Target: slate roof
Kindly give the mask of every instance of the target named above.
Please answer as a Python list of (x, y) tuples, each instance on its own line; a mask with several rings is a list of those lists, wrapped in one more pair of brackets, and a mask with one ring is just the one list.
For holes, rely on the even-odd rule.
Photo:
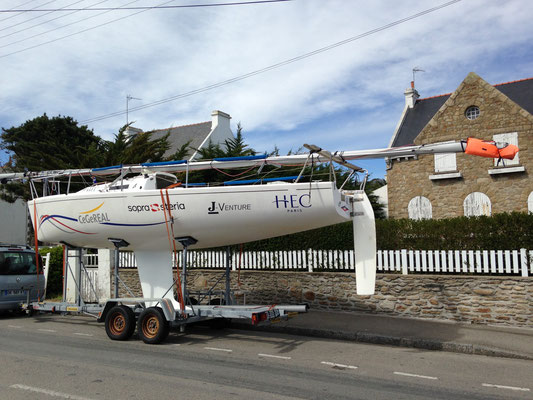
[[(435, 114), (452, 94), (446, 94), (444, 95), (417, 100), (414, 107), (407, 109), (401, 127), (392, 144), (392, 147), (402, 146), (406, 145), (413, 144), (415, 139)], [(520, 106), (533, 115), (533, 78), (529, 78), (521, 80), (494, 85), (494, 87)]]
[[(200, 123), (176, 127), (151, 131), (153, 139), (160, 139), (168, 133), (170, 133), (168, 140), (171, 148), (165, 153), (165, 157), (172, 155), (186, 143), (191, 141), (188, 147), (191, 148), (198, 149), (211, 130), (212, 122), (210, 121)], [(189, 150), (189, 156), (193, 154), (194, 150)]]

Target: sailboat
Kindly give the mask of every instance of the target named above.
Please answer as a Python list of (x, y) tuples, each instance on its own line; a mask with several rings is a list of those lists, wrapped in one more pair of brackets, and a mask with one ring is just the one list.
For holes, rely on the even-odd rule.
[[(357, 151), (329, 152), (313, 145), (305, 145), (309, 153), (284, 156), (270, 156), (264, 155), (196, 161), (185, 160), (131, 165), (122, 165), (100, 168), (1, 174), (0, 180), (7, 181), (27, 179), (32, 183), (33, 200), (28, 202), (31, 218), (39, 241), (68, 244), (75, 247), (110, 248), (120, 239), (124, 248), (135, 252), (144, 298), (168, 298), (177, 307), (184, 308), (183, 300), (176, 301), (170, 288), (174, 282), (172, 274), (172, 253), (176, 249), (175, 238), (189, 238), (187, 246), (198, 249), (249, 242), (313, 229), (353, 220), (357, 294), (370, 295), (374, 293), (376, 270), (375, 262), (376, 246), (374, 215), (370, 202), (362, 187), (358, 190), (346, 190), (336, 180), (301, 182), (302, 174), (288, 178), (272, 178), (234, 181), (222, 186), (199, 186), (188, 181), (189, 172), (208, 169), (262, 168), (266, 166), (300, 165), (304, 167), (321, 163), (334, 163), (350, 170), (352, 174), (367, 172), (352, 164), (351, 160), (443, 153), (463, 152), (479, 156), (512, 159), (518, 151), (517, 146), (470, 138), (456, 143), (443, 143)], [(116, 177), (110, 182), (91, 185), (74, 193), (62, 192), (58, 180), (63, 177), (68, 189), (72, 178), (79, 177)], [(34, 182), (43, 182), (43, 193), (39, 197)], [(175, 173), (185, 173), (185, 181), (178, 181)]]

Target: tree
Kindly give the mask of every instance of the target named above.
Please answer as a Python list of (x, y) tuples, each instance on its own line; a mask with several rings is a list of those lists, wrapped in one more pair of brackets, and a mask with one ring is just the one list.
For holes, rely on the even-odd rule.
[[(58, 170), (72, 168), (90, 168), (99, 164), (104, 145), (102, 139), (94, 134), (87, 126), (79, 126), (73, 118), (59, 116), (50, 118), (46, 114), (28, 121), (19, 126), (7, 129), (3, 128), (0, 137), (2, 141), (1, 148), (10, 152), (10, 161), (4, 168), (9, 171), (16, 172), (50, 170)], [(4, 185), (0, 196), (6, 201), (14, 201), (18, 198), (30, 199), (30, 192), (27, 185), (13, 184)]]
[(168, 141), (169, 133), (158, 139), (152, 139), (152, 132), (140, 133), (129, 137), (125, 134), (128, 124), (121, 128), (113, 141), (106, 141), (104, 145), (103, 159), (101, 163), (106, 166), (122, 164), (138, 164), (146, 162), (156, 162), (163, 161), (165, 152), (170, 148)]
[(236, 137), (225, 141), (226, 150), (225, 153), (225, 157), (230, 157), (251, 156), (256, 155), (256, 151), (248, 146), (244, 141), (244, 138), (242, 134), (242, 127), (240, 121), (237, 125), (237, 130)]
[[(10, 154), (10, 162), (3, 168), (7, 171), (14, 172), (91, 168), (122, 164), (137, 164), (149, 161), (156, 162), (164, 160), (164, 155), (170, 146), (168, 142), (168, 134), (159, 139), (152, 139), (151, 133), (141, 133), (129, 138), (125, 134), (126, 125), (121, 128), (113, 141), (106, 141), (96, 135), (86, 126), (78, 126), (77, 122), (70, 117), (57, 116), (51, 118), (45, 115), (27, 121), (20, 126), (2, 130), (0, 137), (2, 141), (1, 148), (7, 150)], [(8, 201), (14, 201), (20, 197), (27, 200), (31, 197), (27, 186), (18, 184), (6, 184), (0, 193), (0, 197)], [(73, 184), (70, 189), (75, 190), (82, 187)]]
[(2, 148), (11, 153), (11, 164), (7, 167), (20, 172), (25, 170), (36, 171), (47, 169), (52, 170), (57, 169), (94, 167), (100, 159), (100, 153), (103, 148), (104, 141), (85, 126), (79, 126), (73, 118), (60, 116), (49, 118), (46, 114), (28, 121), (17, 127), (12, 127), (8, 129), (2, 128)]

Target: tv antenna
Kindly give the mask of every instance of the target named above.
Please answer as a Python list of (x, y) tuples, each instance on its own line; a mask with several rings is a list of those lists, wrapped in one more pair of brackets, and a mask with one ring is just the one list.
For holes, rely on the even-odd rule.
[(129, 101), (132, 100), (142, 100), (142, 99), (134, 97), (128, 94), (126, 97), (126, 126), (128, 126), (129, 122)]
[(413, 76), (412, 84), (414, 89), (415, 77), (416, 72), (425, 72), (425, 70), (423, 70), (418, 67), (414, 67), (412, 70)]

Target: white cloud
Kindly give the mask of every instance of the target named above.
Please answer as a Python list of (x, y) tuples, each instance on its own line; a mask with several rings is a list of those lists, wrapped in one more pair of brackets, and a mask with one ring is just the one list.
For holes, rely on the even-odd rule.
[[(440, 4), (444, 1), (331, 1), (307, 0), (273, 4), (169, 10), (151, 10), (72, 37), (3, 58), (4, 54), (101, 24), (134, 12), (111, 12), (0, 50), (2, 101), (0, 127), (16, 126), (43, 113), (69, 115), (80, 121), (124, 109), (127, 93), (140, 98), (129, 103), (132, 107), (170, 97), (248, 73), (354, 36)], [(314, 139), (335, 149), (350, 149), (387, 146), (404, 104), (403, 92), (412, 78), (411, 68), (417, 66), (425, 70), (416, 76), (418, 90), (424, 98), (452, 91), (472, 69), (491, 83), (530, 77), (533, 32), (530, 28), (533, 10), (521, 1), (471, 0), (460, 2), (435, 12), (304, 60), (210, 91), (131, 113), (129, 118), (145, 130), (209, 120), (211, 110), (220, 109), (231, 114), (234, 122), (242, 122), (247, 140), (260, 150), (271, 150), (275, 142), (284, 151)], [(0, 40), (0, 46), (93, 15), (81, 12)], [(108, 138), (125, 122), (125, 115), (89, 124), (98, 134)], [(55, 17), (55, 13), (0, 32), (0, 36)], [(26, 14), (3, 21), (4, 28), (36, 15)], [(58, 0), (44, 7), (64, 7), (70, 2)], [(15, 7), (17, 1), (2, 1), (1, 9)], [(100, 6), (117, 6), (129, 2), (114, 0)], [(152, 1), (142, 0), (131, 5), (154, 5)], [(83, 1), (76, 6), (87, 6), (98, 1)], [(513, 58), (513, 63), (504, 63), (503, 56)]]

